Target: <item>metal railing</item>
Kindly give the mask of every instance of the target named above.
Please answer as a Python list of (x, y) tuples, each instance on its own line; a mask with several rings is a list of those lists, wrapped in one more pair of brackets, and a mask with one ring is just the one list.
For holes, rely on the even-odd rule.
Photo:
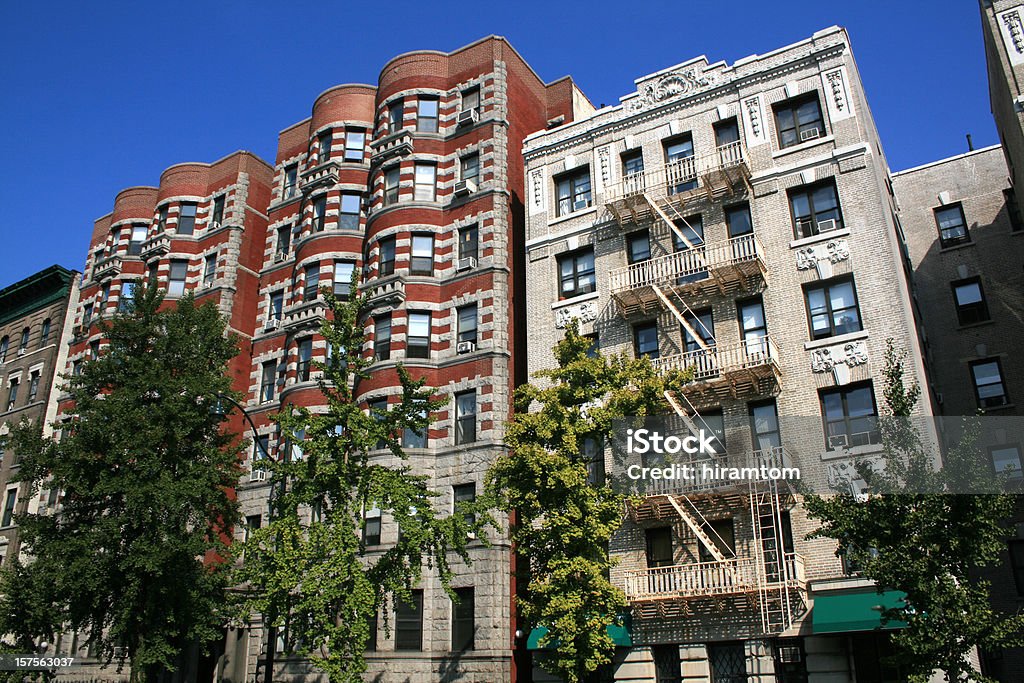
[(755, 558), (734, 558), (722, 561), (705, 562), (629, 571), (625, 573), (624, 591), (628, 599), (633, 601), (665, 599), (676, 597), (703, 597), (752, 592), (772, 584), (799, 584), (804, 582), (804, 562), (802, 557), (794, 553), (786, 553), (783, 558), (787, 568), (785, 581), (769, 581), (769, 573), (764, 566), (759, 566)]
[(769, 335), (746, 339), (738, 344), (709, 346), (708, 348), (653, 359), (652, 364), (659, 370), (677, 369), (683, 371), (692, 369), (694, 381), (711, 379), (727, 373), (759, 367), (769, 366), (775, 363), (779, 356), (777, 347)]
[(687, 280), (694, 281), (708, 275), (709, 271), (752, 261), (763, 260), (763, 247), (754, 233), (732, 238), (720, 243), (706, 244), (636, 263), (611, 271), (609, 275), (609, 285), (612, 295), (625, 291), (656, 285), (685, 284)]
[[(629, 174), (617, 183), (607, 185), (605, 192), (605, 201), (610, 202), (645, 193), (655, 197), (664, 196), (695, 187), (699, 187), (702, 176), (708, 173), (737, 166), (746, 161), (745, 149), (739, 140), (716, 148), (714, 153), (701, 156), (688, 156), (670, 161), (661, 166)], [(691, 187), (685, 187), (691, 183), (696, 183)]]

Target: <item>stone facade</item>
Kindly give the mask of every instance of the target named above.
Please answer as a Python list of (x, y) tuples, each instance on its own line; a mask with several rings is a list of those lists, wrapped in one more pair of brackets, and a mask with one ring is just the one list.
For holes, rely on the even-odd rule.
[[(827, 440), (821, 426), (823, 398), (858, 389), (882, 405), (880, 372), (887, 338), (910, 353), (910, 377), (928, 386), (902, 258), (887, 167), (845, 30), (831, 27), (799, 43), (728, 65), (698, 58), (639, 79), (637, 92), (583, 120), (529, 136), (524, 150), (529, 194), (527, 229), (527, 299), (530, 373), (553, 366), (552, 348), (568, 318), (576, 318), (604, 353), (649, 354), (657, 364), (694, 368), (698, 377), (685, 393), (701, 417), (722, 420), (728, 459), (765, 455), (778, 435), (752, 434), (750, 414), (773, 407), (781, 422), (781, 447), (804, 467), (840, 471), (850, 455), (878, 449), (873, 436), (833, 426)], [(684, 583), (697, 563), (737, 570), (704, 557), (703, 544), (660, 495), (634, 508), (612, 543), (614, 581), (631, 596), (633, 647), (613, 667), (616, 680), (705, 680), (709, 674), (743, 673), (768, 682), (788, 651), (815, 680), (847, 680), (847, 635), (813, 636), (808, 615), (816, 596), (851, 586), (831, 543), (803, 538), (814, 528), (795, 498), (780, 492), (772, 528), (785, 550), (790, 590), (768, 596), (787, 605), (788, 616), (763, 618), (756, 599), (725, 585), (717, 600), (699, 599), (713, 574), (659, 595), (654, 574)], [(710, 524), (728, 527), (737, 563), (756, 573), (769, 552), (760, 508), (750, 508), (748, 493), (723, 491), (712, 497), (690, 497)], [(812, 291), (853, 282), (857, 320), (809, 328)], [(654, 562), (651, 534), (669, 528), (670, 554)], [(811, 220), (804, 220), (808, 192), (816, 205)], [(794, 125), (785, 112), (799, 109), (800, 124)], [(614, 475), (612, 456), (607, 453), (605, 467)]]

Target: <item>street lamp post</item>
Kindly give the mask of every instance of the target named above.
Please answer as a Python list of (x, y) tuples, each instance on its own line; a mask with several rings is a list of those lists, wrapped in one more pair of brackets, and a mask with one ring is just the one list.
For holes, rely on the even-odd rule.
[[(254, 443), (263, 458), (270, 460), (271, 456), (260, 441), (259, 434), (255, 424), (243, 406), (233, 398), (223, 393), (216, 394), (217, 402), (210, 412), (222, 418), (226, 417), (227, 412), (222, 403), (226, 401), (239, 410), (249, 426), (253, 436)], [(270, 624), (267, 628), (267, 652), (265, 660), (265, 673), (262, 683), (273, 683), (275, 654), (277, 637), (277, 630), (274, 624), (275, 615), (270, 615)], [(270, 500), (268, 514), (268, 523), (273, 520), (274, 509), (272, 499)], [(285, 489), (285, 482), (282, 478), (279, 484), (283, 495)]]

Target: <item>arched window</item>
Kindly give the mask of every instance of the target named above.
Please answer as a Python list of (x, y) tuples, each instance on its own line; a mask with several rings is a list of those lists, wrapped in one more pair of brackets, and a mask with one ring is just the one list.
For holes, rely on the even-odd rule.
[(23, 329), (19, 346), (19, 354), (23, 353), (27, 349), (29, 341), (30, 332), (30, 328), (28, 327)]
[(0, 341), (0, 363), (5, 362), (9, 346), (9, 337), (5, 335)]
[(42, 325), (40, 343), (40, 348), (44, 347), (47, 344), (51, 329), (51, 320), (48, 318), (43, 321)]

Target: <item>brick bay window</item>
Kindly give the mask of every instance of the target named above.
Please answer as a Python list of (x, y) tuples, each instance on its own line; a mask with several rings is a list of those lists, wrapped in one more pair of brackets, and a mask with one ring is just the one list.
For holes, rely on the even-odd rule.
[(830, 180), (822, 183), (795, 188), (789, 192), (789, 200), (794, 226), (794, 238), (799, 239), (827, 233), (842, 228), (843, 222), (834, 181)]
[(410, 273), (413, 275), (426, 275), (428, 276), (433, 274), (434, 248), (434, 236), (431, 234), (415, 234), (412, 236)]
[(362, 129), (347, 129), (345, 135), (344, 161), (348, 162), (362, 163), (364, 157), (366, 132)]
[(176, 232), (180, 235), (193, 235), (194, 231), (197, 209), (197, 204), (194, 202), (182, 202), (180, 206), (178, 222)]
[(592, 203), (591, 186), (589, 167), (583, 167), (555, 178), (557, 202), (557, 216), (564, 216), (590, 207)]
[(827, 448), (833, 450), (849, 447), (877, 444), (881, 442), (877, 421), (878, 414), (871, 382), (866, 382), (839, 388), (821, 391), (819, 395)]
[(346, 193), (341, 194), (339, 222), (339, 228), (346, 230), (359, 230), (361, 204), (361, 196), (357, 193)]
[(392, 275), (395, 271), (395, 237), (386, 237), (379, 240), (378, 275), (383, 276)]
[(419, 96), (417, 106), (417, 112), (416, 131), (421, 132), (437, 133), (439, 129), (439, 99), (435, 97)]
[(142, 244), (145, 242), (147, 234), (147, 225), (133, 225), (131, 229), (131, 236), (128, 249), (128, 256), (137, 256), (141, 254)]
[(317, 138), (318, 162), (320, 164), (326, 163), (330, 159), (332, 144), (332, 132), (330, 129), (319, 134)]
[(316, 263), (305, 267), (304, 301), (308, 302), (316, 299), (319, 295), (320, 264)]
[(263, 362), (261, 369), (260, 400), (261, 403), (269, 402), (274, 400), (276, 384), (277, 365), (276, 361)]
[(338, 299), (347, 300), (351, 293), (351, 288), (352, 278), (355, 268), (355, 263), (351, 261), (336, 261), (334, 265), (333, 292)]
[(384, 205), (389, 206), (398, 202), (399, 195), (400, 173), (400, 167), (396, 165), (384, 171)]
[(282, 194), (282, 199), (289, 199), (294, 197), (297, 193), (298, 164), (290, 164), (284, 168), (284, 180)]
[(388, 120), (388, 133), (394, 133), (399, 131), (403, 128), (404, 118), (404, 98), (399, 98), (389, 103), (387, 112)]
[(298, 381), (302, 382), (306, 382), (310, 380), (311, 374), (312, 346), (312, 338), (306, 338), (299, 341), (298, 346), (298, 366), (297, 371)]
[(458, 234), (458, 256), (460, 260), (469, 258), (478, 259), (478, 249), (479, 233), (477, 224), (473, 224), (459, 229)]
[(436, 194), (437, 163), (416, 163), (414, 169), (414, 199), (418, 201), (436, 201)]
[(381, 361), (390, 359), (391, 349), (391, 314), (389, 313), (374, 318), (374, 360)]
[(327, 195), (322, 195), (313, 201), (313, 229), (318, 232), (325, 230), (326, 218), (326, 213)]
[(431, 316), (430, 312), (410, 312), (408, 319), (407, 339), (406, 358), (421, 358), (425, 359), (430, 357), (430, 346)]
[(816, 91), (805, 95), (790, 99), (775, 105), (774, 110), (779, 149), (782, 149), (825, 136), (825, 130), (818, 96)]
[(167, 296), (173, 298), (181, 297), (184, 293), (188, 266), (188, 261), (184, 260), (171, 260)]
[(588, 247), (558, 256), (559, 285), (559, 299), (565, 299), (589, 293), (596, 291), (596, 283), (593, 247)]
[(805, 296), (812, 340), (821, 339), (861, 331), (862, 325), (853, 277), (843, 277), (834, 279), (823, 284), (805, 287)]
[(210, 227), (215, 228), (219, 227), (223, 222), (226, 199), (226, 195), (223, 194), (216, 197), (213, 202), (212, 213)]

